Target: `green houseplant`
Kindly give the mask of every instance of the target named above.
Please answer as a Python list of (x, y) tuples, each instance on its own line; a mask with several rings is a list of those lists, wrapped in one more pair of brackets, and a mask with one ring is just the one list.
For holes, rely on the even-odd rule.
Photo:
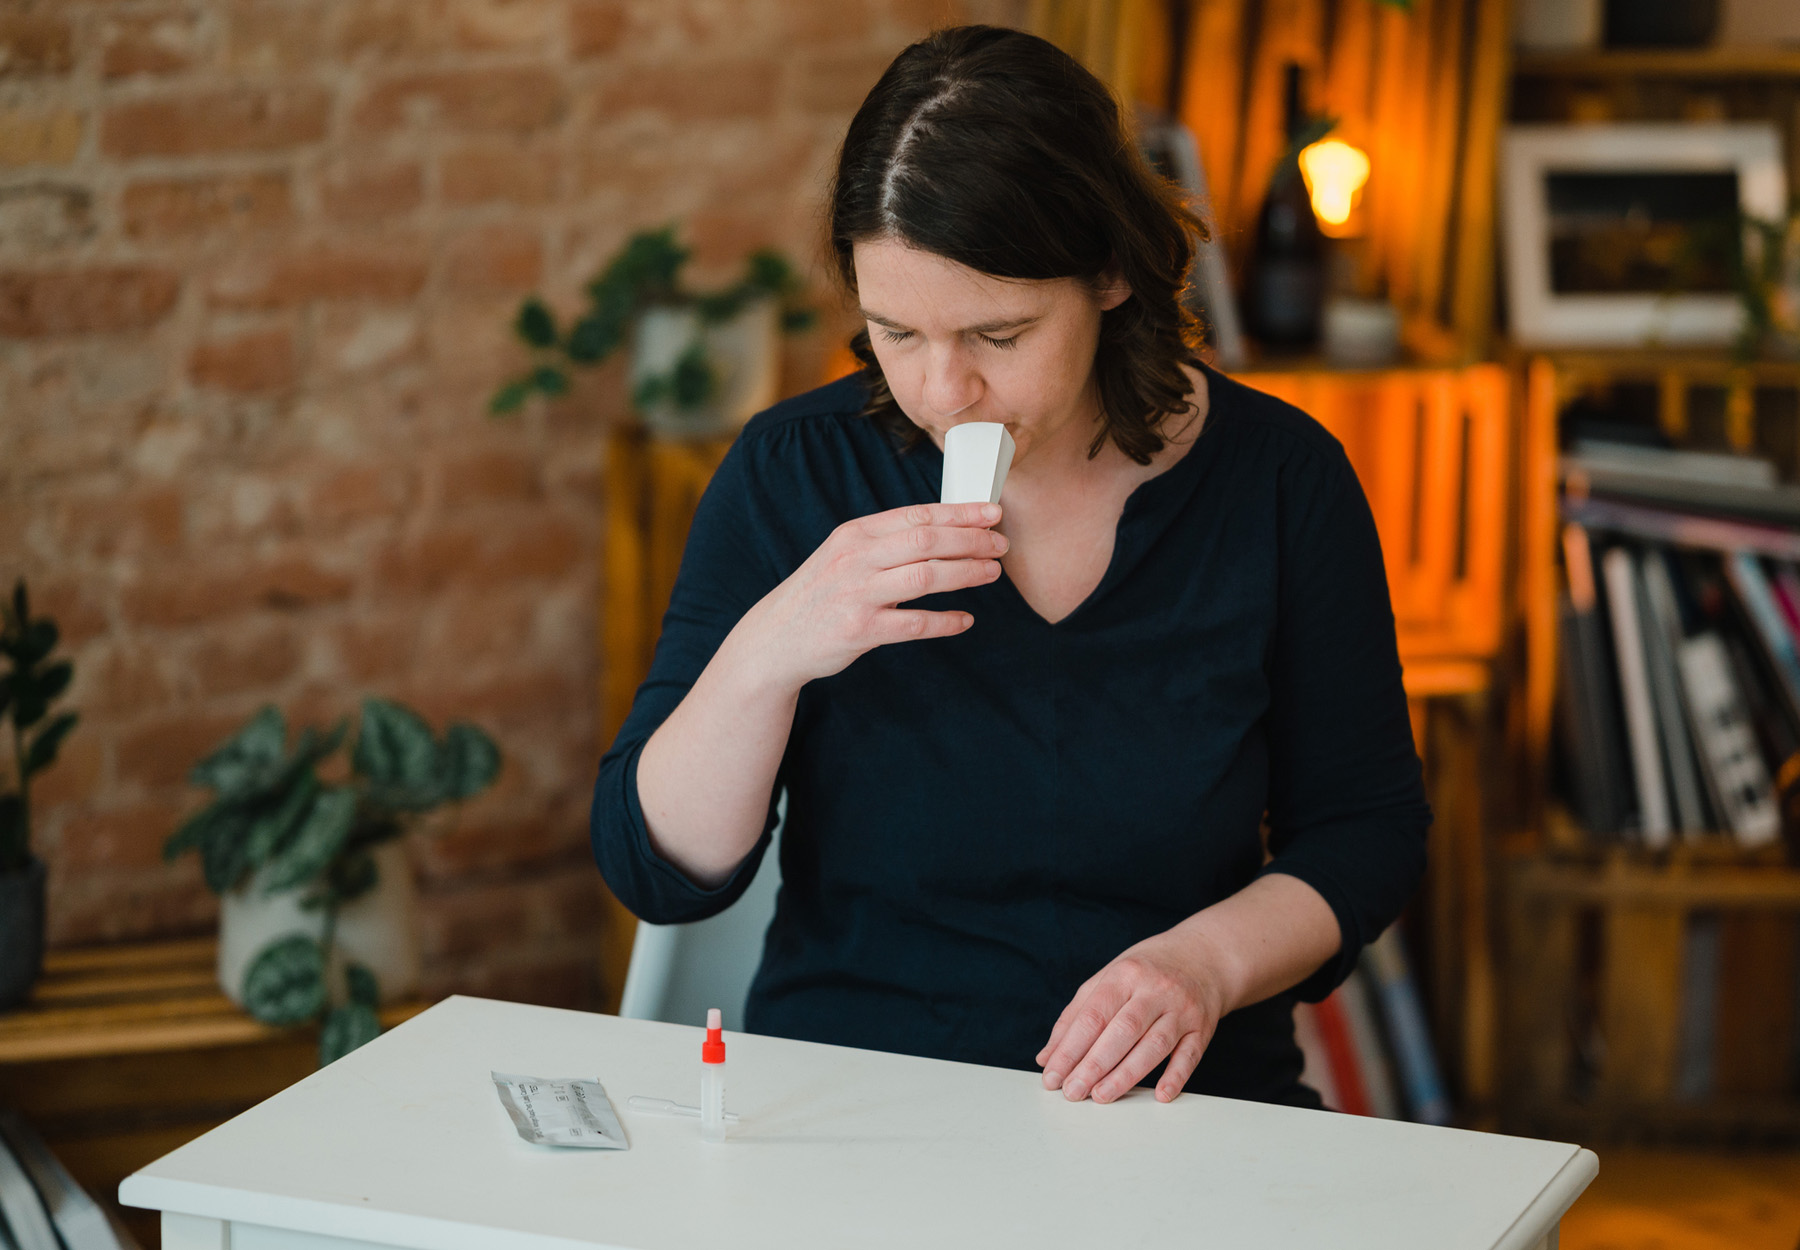
[(490, 786), (499, 769), (500, 753), (486, 733), (471, 724), (451, 724), (440, 738), (414, 711), (392, 701), (365, 699), (347, 771), (338, 781), (321, 780), (320, 772), (346, 744), (348, 724), (301, 730), (291, 747), (282, 713), (268, 706), (192, 770), (191, 780), (214, 791), (214, 800), (184, 823), (163, 846), (168, 860), (193, 850), (200, 858), (207, 886), (222, 897), (222, 931), (234, 915), (260, 918), (265, 938), (243, 963), (241, 982), (227, 953), (236, 943), (221, 931), (221, 972), (225, 987), (255, 1018), (278, 1026), (319, 1020), (321, 1062), (326, 1064), (376, 1036), (381, 989), (375, 969), (341, 949), (340, 924), (348, 909), (364, 903), (384, 882), (404, 875), (404, 859), (385, 853), (417, 818), (444, 805), (467, 799)]
[(9, 600), (0, 603), (0, 653), (7, 665), (0, 673), (0, 715), (11, 727), (13, 789), (0, 791), (0, 1011), (22, 1003), (41, 970), (45, 927), (45, 864), (31, 852), (31, 778), (51, 766), (78, 717), (73, 711), (50, 715), (50, 705), (66, 691), (74, 674), (70, 661), (50, 659), (60, 637), (56, 624), (48, 618), (32, 618), (26, 584), (19, 580)]
[(635, 234), (586, 288), (589, 306), (565, 326), (539, 297), (524, 300), (512, 324), (515, 334), (537, 357), (532, 368), (498, 388), (488, 405), (496, 415), (515, 411), (534, 395), (559, 396), (568, 390), (570, 368), (595, 366), (629, 343), (632, 354), (632, 400), (652, 428), (671, 433), (711, 432), (737, 423), (774, 400), (776, 335), (811, 326), (815, 313), (800, 301), (801, 285), (790, 263), (778, 252), (766, 249), (751, 254), (740, 280), (718, 291), (698, 292), (683, 285), (680, 274), (691, 253), (678, 242), (672, 226)]

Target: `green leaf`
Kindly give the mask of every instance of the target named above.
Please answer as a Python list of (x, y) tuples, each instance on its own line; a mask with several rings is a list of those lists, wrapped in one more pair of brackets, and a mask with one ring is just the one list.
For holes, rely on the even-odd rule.
[(549, 397), (556, 397), (566, 393), (569, 385), (567, 377), (560, 369), (549, 365), (543, 365), (535, 369), (530, 377), (537, 390)]
[(0, 718), (5, 718), (12, 700), (13, 673), (0, 674)]
[(487, 788), (497, 776), (501, 762), (500, 751), (489, 735), (478, 727), (468, 723), (454, 723), (448, 727), (439, 760), (440, 786), (446, 797), (452, 799), (465, 799)]
[(29, 599), (25, 581), (21, 578), (16, 581), (12, 597), (10, 626), (21, 629), (30, 618)]
[(165, 842), (162, 849), (164, 861), (171, 862), (190, 849), (201, 846), (209, 826), (224, 805), (216, 803), (209, 805), (183, 822)]
[(11, 716), (15, 729), (22, 730), (29, 728), (39, 722), (47, 712), (47, 701), (32, 680), (28, 669), (20, 668), (13, 673), (13, 685), (14, 695)]
[(254, 958), (246, 973), (243, 989), (244, 1007), (257, 1020), (274, 1025), (290, 1025), (316, 1017), (325, 1006), (326, 992), (322, 951), (318, 942), (305, 934), (293, 934), (270, 943)]
[(564, 349), (571, 360), (586, 364), (599, 362), (617, 348), (624, 338), (624, 320), (616, 318), (606, 318), (593, 313), (578, 320), (570, 332)]
[(241, 807), (220, 805), (202, 831), (200, 843), (204, 878), (208, 888), (221, 896), (238, 886), (249, 867), (245, 847), (248, 815)]
[(525, 403), (534, 389), (530, 377), (510, 381), (497, 390), (490, 400), (488, 407), (490, 414), (498, 416), (515, 412)]
[(320, 1036), (320, 1064), (324, 1067), (377, 1037), (381, 1031), (378, 1018), (371, 1008), (361, 1003), (354, 1002), (333, 1009), (326, 1017)]
[(388, 700), (369, 698), (363, 702), (361, 726), (353, 756), (354, 769), (382, 791), (412, 796), (413, 802), (401, 801), (400, 806), (416, 805), (420, 799), (426, 807), (435, 802), (437, 775), (437, 747), (428, 724), (412, 710)]
[(316, 797), (301, 824), (269, 864), (264, 885), (264, 894), (272, 894), (304, 884), (323, 872), (342, 848), (350, 832), (355, 817), (356, 793), (348, 788), (326, 789)]
[(46, 701), (53, 701), (68, 688), (73, 674), (73, 665), (65, 660), (52, 665), (37, 674), (36, 681), (39, 692)]
[(714, 372), (701, 342), (696, 341), (688, 347), (676, 361), (672, 377), (672, 399), (677, 407), (687, 409), (698, 407), (712, 397), (716, 383)]
[(58, 715), (35, 736), (27, 753), (24, 766), (26, 774), (31, 775), (51, 765), (56, 758), (62, 742), (78, 720), (78, 714), (70, 712)]
[(541, 349), (553, 347), (559, 335), (553, 314), (541, 300), (533, 297), (523, 303), (517, 316), (514, 328), (519, 338), (532, 347)]
[(379, 995), (377, 979), (370, 969), (359, 963), (350, 962), (345, 965), (345, 975), (350, 1001), (375, 1009), (379, 1004)]
[(259, 868), (270, 860), (302, 826), (321, 790), (317, 777), (309, 769), (299, 775), (278, 804), (263, 808), (250, 820), (245, 847), (246, 862), (251, 869)]
[(781, 315), (780, 325), (783, 333), (800, 333), (812, 328), (817, 322), (817, 313), (813, 308), (802, 306), (784, 309)]
[(29, 621), (21, 617), (24, 622), (23, 637), (16, 654), (21, 665), (35, 664), (53, 652), (59, 637), (59, 631), (54, 622), (48, 619)]
[(193, 768), (189, 777), (194, 784), (210, 787), (229, 797), (251, 797), (283, 763), (286, 733), (284, 720), (279, 710), (271, 705), (263, 708), (234, 736)]

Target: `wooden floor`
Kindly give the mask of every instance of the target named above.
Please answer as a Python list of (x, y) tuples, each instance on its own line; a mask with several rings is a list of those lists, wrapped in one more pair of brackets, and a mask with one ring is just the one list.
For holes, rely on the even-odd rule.
[(1563, 1220), (1560, 1250), (1797, 1250), (1800, 1246), (1800, 1152), (1781, 1154), (1692, 1153), (1619, 1148), (1599, 1150), (1600, 1174)]

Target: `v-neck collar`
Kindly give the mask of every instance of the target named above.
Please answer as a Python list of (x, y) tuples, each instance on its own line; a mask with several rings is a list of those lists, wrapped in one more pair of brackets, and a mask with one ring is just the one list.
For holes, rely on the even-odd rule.
[[(992, 585), (1003, 588), (1017, 608), (1045, 630), (1063, 630), (1091, 611), (1144, 555), (1160, 527), (1157, 522), (1171, 519), (1191, 494), (1201, 472), (1200, 461), (1219, 440), (1209, 436), (1220, 413), (1220, 397), (1225, 388), (1237, 385), (1207, 364), (1199, 362), (1208, 387), (1208, 412), (1189, 450), (1166, 469), (1138, 484), (1127, 497), (1118, 520), (1107, 568), (1092, 590), (1069, 612), (1054, 622), (1043, 616), (1023, 595), (1002, 565), (1001, 575)], [(902, 456), (911, 461), (916, 475), (934, 499), (941, 491), (944, 453), (927, 437)], [(1127, 536), (1137, 541), (1128, 551)]]

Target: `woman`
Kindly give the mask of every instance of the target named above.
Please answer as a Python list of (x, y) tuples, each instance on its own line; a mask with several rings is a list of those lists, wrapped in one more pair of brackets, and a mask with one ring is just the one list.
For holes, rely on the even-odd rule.
[[(1412, 744), (1380, 551), (1366, 502), (1338, 443), (1301, 413), (1200, 364), (1179, 298), (1199, 224), (1135, 153), (1107, 89), (1053, 45), (1020, 32), (970, 26), (935, 34), (899, 55), (850, 124), (830, 197), (833, 255), (865, 318), (860, 374), (776, 406), (746, 426), (699, 506), (650, 676), (600, 771), (591, 827), (599, 867), (625, 905), (651, 922), (695, 921), (729, 906), (754, 875), (785, 788), (781, 896), (746, 1010), (748, 1031), (1042, 1070), (1045, 1087), (1105, 1103), (1152, 1076), (1163, 1101), (1185, 1089), (1317, 1106), (1292, 1036), (1291, 1002), (1328, 994), (1417, 885), (1429, 817)], [(1018, 445), (1002, 505), (938, 505), (944, 431), (963, 421), (1005, 422)]]

